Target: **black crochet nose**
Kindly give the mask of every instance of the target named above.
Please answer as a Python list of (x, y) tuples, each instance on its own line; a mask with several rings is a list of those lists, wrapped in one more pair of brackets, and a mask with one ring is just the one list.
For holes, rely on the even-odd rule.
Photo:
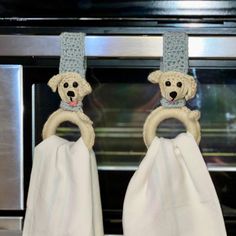
[(76, 94), (72, 91), (68, 91), (67, 94), (69, 97), (74, 97), (75, 95)]
[(170, 97), (174, 99), (177, 95), (177, 92), (174, 91), (170, 93)]

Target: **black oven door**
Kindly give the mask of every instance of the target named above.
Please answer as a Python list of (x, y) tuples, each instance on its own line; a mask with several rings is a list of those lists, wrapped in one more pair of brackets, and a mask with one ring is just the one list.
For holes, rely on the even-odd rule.
[[(138, 60), (111, 60), (106, 61), (92, 60), (88, 63), (87, 79), (93, 87), (93, 92), (84, 101), (84, 111), (94, 122), (96, 137), (94, 149), (98, 164), (102, 201), (105, 231), (106, 234), (122, 234), (122, 208), (126, 189), (130, 179), (147, 151), (144, 144), (142, 134), (143, 124), (147, 116), (160, 102), (160, 93), (158, 87), (146, 81), (148, 74), (158, 67), (159, 62), (155, 61), (142, 60), (142, 68)], [(236, 195), (235, 187), (236, 181), (236, 108), (235, 104), (236, 98), (236, 62), (229, 68), (226, 61), (192, 61), (189, 72), (197, 78), (198, 84), (198, 90), (196, 98), (189, 102), (188, 106), (201, 110), (201, 126), (202, 138), (200, 147), (215, 185), (222, 207), (227, 228), (229, 235), (235, 235), (236, 205), (235, 199)], [(46, 84), (49, 78), (58, 72), (56, 68), (46, 69), (32, 69), (25, 69), (25, 79), (32, 82), (32, 107), (33, 127), (32, 138), (34, 145), (38, 144), (41, 140), (41, 134), (43, 125), (49, 115), (58, 108), (59, 96), (55, 95)], [(160, 136), (171, 138), (186, 129), (177, 121), (171, 120), (162, 123), (158, 130)], [(56, 131), (59, 136), (75, 141), (80, 135), (77, 127), (64, 122)]]

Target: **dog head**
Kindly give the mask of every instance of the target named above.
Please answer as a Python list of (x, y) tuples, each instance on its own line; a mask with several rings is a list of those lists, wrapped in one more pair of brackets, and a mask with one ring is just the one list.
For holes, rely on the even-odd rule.
[(171, 101), (175, 101), (181, 99), (185, 99), (186, 101), (194, 97), (196, 93), (197, 85), (193, 77), (186, 74), (180, 72), (176, 72), (172, 71), (168, 72), (154, 71), (148, 76), (148, 80), (153, 83), (159, 83), (162, 97), (171, 102)]
[(66, 72), (54, 76), (49, 80), (48, 84), (51, 88), (54, 93), (57, 89), (62, 101), (63, 101), (69, 104), (76, 104), (81, 101), (82, 101), (83, 97), (88, 94), (92, 91), (91, 87), (87, 81), (81, 77), (79, 73), (73, 72)]

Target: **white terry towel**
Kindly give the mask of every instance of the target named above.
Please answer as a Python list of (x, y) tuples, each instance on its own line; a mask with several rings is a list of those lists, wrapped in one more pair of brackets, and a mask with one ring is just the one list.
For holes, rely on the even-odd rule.
[(123, 212), (123, 228), (125, 236), (225, 236), (226, 234), (223, 218), (217, 195), (205, 164), (199, 149), (194, 139), (190, 133), (179, 134), (175, 139), (155, 138), (152, 143), (145, 157), (130, 182), (125, 197)]
[(38, 145), (35, 149), (34, 159), (27, 202), (27, 209), (23, 232), (23, 236), (104, 236), (103, 230), (101, 204), (97, 168), (95, 156), (93, 151), (89, 151), (81, 138), (75, 142), (70, 142), (54, 135), (48, 138)]

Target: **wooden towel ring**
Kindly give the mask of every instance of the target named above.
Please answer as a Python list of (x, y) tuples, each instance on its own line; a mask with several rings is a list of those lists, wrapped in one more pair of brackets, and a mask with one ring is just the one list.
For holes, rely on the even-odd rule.
[(200, 112), (196, 110), (192, 111), (186, 107), (185, 106), (180, 108), (165, 108), (161, 106), (154, 110), (153, 110), (147, 118), (144, 124), (143, 132), (143, 136), (145, 144), (148, 148), (150, 146), (153, 140), (156, 136), (156, 130), (159, 125), (162, 121), (167, 119), (174, 118), (178, 120), (183, 123), (186, 128), (188, 132), (192, 134), (198, 144), (200, 143), (201, 135), (200, 130), (200, 126), (198, 121), (200, 117)]
[(55, 134), (56, 132), (57, 127), (63, 122), (68, 121), (78, 126), (80, 129), (83, 140), (88, 149), (91, 150), (94, 144), (95, 136), (94, 130), (92, 126), (92, 122), (90, 120), (84, 113), (80, 112), (78, 112), (66, 111), (62, 109), (58, 109), (58, 110), (51, 114), (47, 121), (46, 122), (43, 128), (43, 132), (42, 133), (43, 139), (45, 139)]

